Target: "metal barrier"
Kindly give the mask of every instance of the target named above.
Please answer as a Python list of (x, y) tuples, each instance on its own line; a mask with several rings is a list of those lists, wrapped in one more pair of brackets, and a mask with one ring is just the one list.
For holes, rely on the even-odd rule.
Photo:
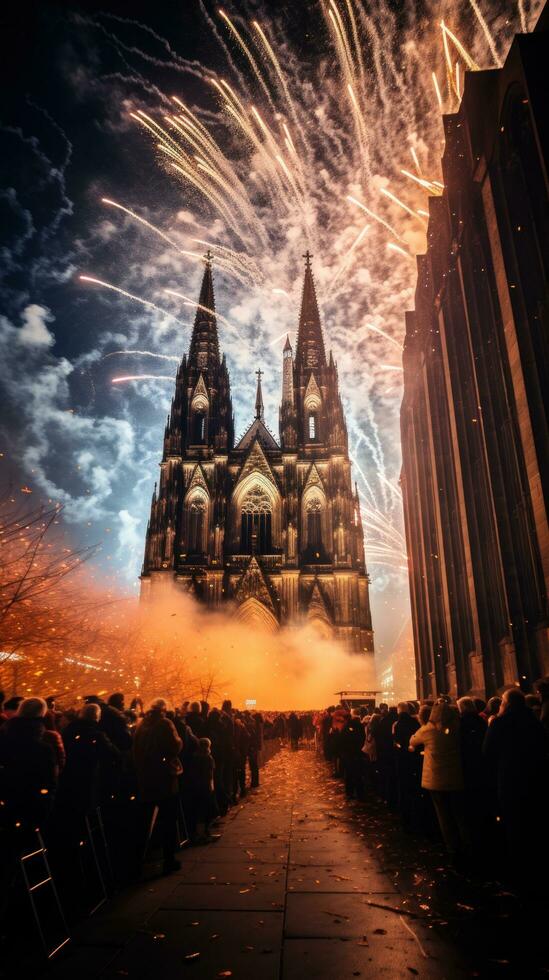
[[(21, 871), (39, 936), (46, 958), (51, 959), (70, 942), (70, 935), (48, 860), (46, 848), (40, 831), (35, 830), (37, 847), (21, 855), (19, 859)], [(53, 918), (58, 918), (59, 933), (54, 937), (50, 935), (54, 928), (50, 918), (53, 911)], [(44, 911), (40, 907), (40, 897), (47, 894), (43, 889), (50, 889), (49, 900), (46, 901)], [(53, 903), (50, 899), (53, 894)]]

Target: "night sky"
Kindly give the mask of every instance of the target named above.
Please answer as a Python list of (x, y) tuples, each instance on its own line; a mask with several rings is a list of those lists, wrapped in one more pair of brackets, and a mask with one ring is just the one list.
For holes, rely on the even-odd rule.
[[(456, 110), (466, 62), (450, 42), (452, 62), (459, 62), (456, 92), (447, 80), (440, 24), (442, 17), (482, 69), (502, 58), (515, 31), (535, 24), (535, 7), (483, 2), (481, 23), (468, 3), (392, 3), (376, 0), (365, 6), (340, 0), (329, 7), (313, 1), (262, 3), (234, 0), (223, 8), (245, 42), (249, 58), (211, 1), (11, 5), (1, 15), (3, 82), (0, 95), (0, 399), (0, 481), (63, 504), (66, 530), (75, 543), (100, 544), (94, 563), (94, 576), (136, 590), (146, 522), (177, 362), (188, 346), (193, 311), (166, 289), (197, 298), (202, 269), (200, 260), (181, 252), (203, 252), (205, 240), (216, 244), (215, 285), (221, 346), (228, 356), (238, 436), (253, 417), (255, 369), (263, 368), (266, 421), (277, 436), (284, 334), (296, 335), (304, 250), (311, 248), (327, 348), (333, 348), (348, 416), (350, 448), (362, 497), (377, 651), (382, 657), (409, 644), (410, 630), (399, 479), (400, 457), (398, 419), (405, 309), (412, 308), (416, 253), (424, 249), (428, 189), (401, 172), (406, 170), (428, 182), (439, 179), (444, 130), (431, 72), (436, 74), (445, 111)], [(213, 190), (213, 201), (174, 168), (174, 160), (130, 114), (140, 110), (179, 139), (164, 118), (180, 111), (171, 97), (177, 96), (216, 142), (184, 149), (195, 173)], [(102, 280), (155, 304), (157, 310), (80, 279), (81, 274)], [(158, 227), (170, 243), (122, 211), (100, 201), (112, 199)], [(115, 383), (112, 378), (136, 374), (163, 377)], [(211, 81), (226, 80), (233, 94), (223, 98)], [(238, 123), (237, 104), (256, 139)], [(254, 19), (272, 47), (276, 64), (270, 57)], [(413, 214), (385, 194), (389, 189)]]

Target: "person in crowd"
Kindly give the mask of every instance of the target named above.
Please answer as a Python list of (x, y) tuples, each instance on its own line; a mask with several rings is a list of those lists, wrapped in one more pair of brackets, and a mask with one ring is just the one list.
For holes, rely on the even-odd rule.
[(489, 699), (484, 710), (480, 713), (486, 721), (489, 725), (498, 714), (502, 701), (501, 697), (495, 696)]
[(461, 697), (457, 702), (460, 718), (459, 732), (464, 783), (464, 805), (469, 835), (472, 843), (476, 862), (484, 859), (486, 843), (489, 835), (488, 826), (489, 804), (487, 779), (483, 756), (483, 744), (488, 725), (484, 717), (479, 713), (475, 700), (469, 697)]
[(259, 762), (260, 740), (260, 731), (256, 720), (249, 711), (245, 711), (243, 719), (245, 725), (249, 736), (247, 761), (250, 769), (250, 782), (251, 788), (257, 788), (259, 785)]
[(429, 791), (436, 813), (443, 840), (453, 865), (460, 868), (470, 858), (471, 848), (464, 808), (464, 786), (459, 729), (459, 714), (445, 701), (439, 701), (431, 710), (429, 721), (410, 736), (410, 748), (423, 747), (422, 787)]
[(212, 823), (219, 815), (215, 791), (215, 762), (211, 753), (211, 742), (209, 738), (203, 737), (198, 740), (197, 750), (194, 761), (194, 788), (196, 815), (196, 833), (193, 843), (206, 843), (218, 839), (219, 835), (211, 834), (210, 827)]
[(363, 759), (362, 750), (365, 738), (365, 732), (358, 709), (352, 709), (350, 718), (345, 724), (340, 736), (340, 748), (345, 784), (345, 792), (347, 797), (361, 799), (364, 791), (363, 778)]
[(377, 762), (376, 764), (379, 777), (379, 788), (382, 796), (391, 806), (395, 806), (397, 801), (396, 775), (393, 740), (393, 727), (399, 717), (395, 706), (383, 706), (385, 710), (381, 711), (381, 718), (375, 729), (376, 753)]
[(46, 702), (40, 698), (18, 699), (17, 713), (9, 716), (0, 729), (0, 798), (4, 804), (0, 807), (0, 826), (12, 832), (15, 828), (30, 829), (44, 826), (52, 812), (58, 780), (58, 770), (51, 744), (44, 738), (46, 730), (44, 720), (47, 710)]
[(234, 720), (234, 746), (235, 758), (234, 781), (234, 794), (235, 800), (238, 793), (242, 799), (246, 794), (246, 762), (248, 757), (250, 740), (250, 735), (242, 716), (236, 713)]
[(408, 830), (412, 824), (414, 800), (417, 794), (418, 778), (418, 756), (408, 751), (411, 736), (419, 729), (420, 723), (414, 712), (415, 706), (407, 702), (400, 702), (397, 706), (397, 717), (392, 731), (395, 756), (397, 791), (397, 801), (401, 814), (404, 827)]
[(15, 695), (5, 701), (3, 707), (3, 713), (5, 720), (9, 720), (11, 718), (16, 716), (18, 712), (19, 706), (24, 699), (22, 696)]
[(291, 751), (297, 751), (299, 747), (299, 742), (302, 735), (302, 724), (300, 719), (296, 713), (293, 710), (288, 717), (288, 729)]
[(185, 716), (186, 723), (197, 738), (203, 737), (206, 729), (206, 724), (203, 716), (200, 702), (194, 702), (191, 703), (188, 711)]
[(101, 728), (102, 709), (98, 704), (88, 703), (81, 708), (76, 719), (69, 723), (63, 732), (63, 740), (66, 756), (66, 763), (60, 781), (58, 800), (58, 807), (66, 823), (76, 818), (77, 830), (80, 826), (80, 822), (108, 796), (114, 770), (118, 770), (120, 762), (120, 752)]
[(100, 707), (100, 718), (99, 725), (100, 729), (107, 737), (112, 744), (121, 752), (129, 752), (132, 747), (132, 734), (130, 731), (127, 717), (116, 707), (105, 702), (98, 695), (89, 695), (84, 698), (85, 704), (94, 704)]
[(44, 719), (45, 730), (44, 737), (45, 741), (51, 746), (55, 759), (57, 768), (59, 773), (63, 771), (66, 760), (66, 754), (63, 739), (57, 727), (55, 709), (48, 706)]
[[(535, 866), (528, 859), (526, 850), (532, 841), (543, 841), (549, 797), (549, 739), (542, 724), (528, 707), (524, 694), (519, 688), (512, 688), (504, 692), (500, 710), (489, 726), (485, 737), (483, 749), (485, 762), (494, 783), (497, 800), (498, 816), (503, 826), (510, 874), (514, 882), (531, 887), (535, 878), (544, 883), (544, 874), (537, 861)], [(545, 873), (547, 862), (546, 857), (538, 852)]]
[(150, 815), (158, 806), (158, 822), (161, 829), (164, 873), (168, 874), (181, 867), (175, 857), (177, 834), (178, 779), (183, 770), (179, 756), (183, 744), (172, 722), (167, 716), (168, 706), (164, 699), (158, 698), (152, 702), (151, 706), (137, 726), (133, 744), (133, 753), (141, 799)]
[(218, 811), (221, 816), (225, 816), (228, 811), (230, 800), (230, 795), (227, 791), (227, 784), (232, 785), (232, 746), (230, 730), (220, 710), (213, 707), (209, 713), (207, 721), (207, 736), (210, 740), (211, 750), (215, 765), (214, 772), (214, 786)]

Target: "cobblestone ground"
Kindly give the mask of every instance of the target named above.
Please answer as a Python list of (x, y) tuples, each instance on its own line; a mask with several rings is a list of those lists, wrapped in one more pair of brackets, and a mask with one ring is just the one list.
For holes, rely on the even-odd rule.
[(547, 910), (526, 906), (494, 884), (472, 884), (447, 871), (437, 847), (402, 835), (397, 821), (376, 798), (361, 804), (345, 801), (340, 782), (333, 779), (327, 766), (308, 749), (293, 753), (283, 749), (262, 772), (262, 785), (225, 819), (219, 842), (183, 851), (181, 871), (167, 878), (155, 877), (115, 898), (108, 907), (81, 926), (69, 951), (47, 974), (53, 978), (152, 978), (221, 977), (299, 980), (305, 975), (313, 978), (382, 977), (445, 978), (542, 975), (543, 939)]

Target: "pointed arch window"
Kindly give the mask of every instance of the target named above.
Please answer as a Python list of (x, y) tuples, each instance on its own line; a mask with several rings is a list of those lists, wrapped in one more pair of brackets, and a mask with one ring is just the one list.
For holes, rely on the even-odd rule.
[(200, 445), (206, 443), (206, 433), (207, 413), (203, 410), (194, 411), (193, 418), (193, 437), (192, 441), (194, 445)]
[(200, 500), (195, 500), (190, 503), (188, 514), (188, 553), (192, 555), (202, 554), (204, 550), (204, 538), (205, 516), (206, 507), (204, 501)]
[(306, 510), (307, 526), (307, 544), (309, 548), (318, 551), (322, 548), (322, 508), (320, 500), (313, 498), (307, 504)]
[(272, 549), (272, 509), (270, 499), (263, 489), (257, 487), (250, 490), (243, 499), (241, 514), (241, 553), (246, 554), (269, 554)]

